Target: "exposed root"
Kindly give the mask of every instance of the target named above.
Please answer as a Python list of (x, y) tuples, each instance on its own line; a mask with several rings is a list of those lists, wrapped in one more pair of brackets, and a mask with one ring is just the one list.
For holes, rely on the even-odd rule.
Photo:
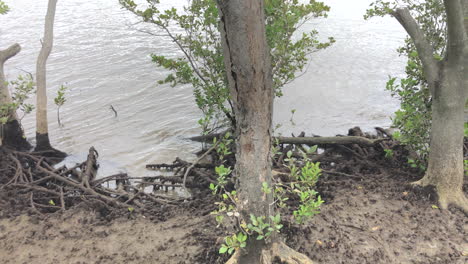
[(464, 194), (460, 191), (459, 192), (447, 194), (439, 194), (439, 202), (440, 208), (446, 210), (451, 205), (462, 210), (464, 213), (468, 215), (468, 200)]
[[(134, 186), (127, 174), (114, 175), (103, 179), (94, 180), (98, 166), (96, 149), (90, 148), (87, 160), (77, 166), (70, 168), (63, 167), (59, 168), (53, 168), (53, 158), (40, 156), (35, 153), (22, 152), (3, 149), (0, 148), (4, 170), (0, 175), (0, 190), (15, 191), (18, 196), (18, 200), (29, 200), (29, 208), (39, 215), (67, 210), (82, 201), (98, 201), (110, 208), (120, 208), (141, 211), (152, 208), (156, 205), (174, 205), (183, 200), (176, 198), (166, 197), (153, 193), (145, 193)], [(104, 185), (112, 181), (114, 189)], [(150, 182), (149, 184), (160, 184)]]
[(447, 210), (449, 207), (451, 205), (460, 209), (466, 214), (468, 214), (468, 200), (461, 190), (454, 192), (441, 191), (437, 186), (437, 184), (432, 181), (430, 177), (424, 176), (423, 178), (417, 181), (411, 183), (411, 185), (424, 187), (429, 186), (435, 186), (437, 191), (439, 207), (444, 210)]
[(424, 187), (431, 185), (435, 185), (436, 184), (432, 183), (430, 179), (426, 176), (423, 177), (423, 178), (417, 181), (411, 183), (411, 185), (415, 186), (419, 186)]
[(239, 250), (237, 250), (233, 255), (226, 263), (227, 264), (240, 264), (239, 260), (241, 256), (241, 251)]
[[(283, 242), (276, 242), (271, 244), (269, 248), (262, 251), (260, 259), (258, 263), (263, 264), (271, 264), (278, 260), (284, 264), (313, 264), (314, 262), (309, 258), (305, 255), (296, 251), (289, 247)], [(225, 263), (228, 264), (241, 264), (239, 260), (241, 256), (241, 251), (236, 251), (234, 255)]]
[(269, 250), (264, 250), (262, 253), (262, 264), (270, 264), (278, 258), (282, 263), (289, 264), (313, 264), (313, 261), (311, 260), (305, 255), (296, 251), (289, 247), (283, 242), (274, 242)]

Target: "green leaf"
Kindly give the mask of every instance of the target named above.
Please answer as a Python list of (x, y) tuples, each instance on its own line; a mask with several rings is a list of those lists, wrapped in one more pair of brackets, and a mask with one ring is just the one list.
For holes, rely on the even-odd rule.
[(316, 152), (318, 148), (318, 146), (317, 145), (313, 145), (315, 146), (310, 147), (307, 152), (310, 154)]
[(223, 254), (227, 252), (228, 250), (228, 249), (224, 244), (219, 250), (219, 254)]

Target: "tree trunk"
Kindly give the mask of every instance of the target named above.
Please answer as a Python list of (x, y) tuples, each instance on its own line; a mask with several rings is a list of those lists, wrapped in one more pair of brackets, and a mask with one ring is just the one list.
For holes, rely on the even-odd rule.
[[(468, 102), (468, 45), (465, 45), (464, 52), (463, 60), (464, 70), (463, 74), (464, 78), (464, 85), (465, 89), (464, 93), (466, 105)], [(464, 21), (465, 33), (468, 38), (468, 0), (464, 0), (463, 4), (464, 12)], [(465, 114), (465, 122), (468, 122), (468, 121)]]
[(435, 186), (439, 197), (439, 204), (442, 209), (447, 209), (449, 204), (453, 204), (468, 212), (468, 201), (464, 195), (462, 189), (463, 185), (464, 167), (463, 163), (464, 117), (464, 107), (466, 97), (460, 95), (464, 93), (464, 79), (461, 73), (463, 69), (459, 66), (446, 66), (442, 78), (441, 87), (436, 89), (436, 93), (433, 98), (432, 107), (432, 120), (431, 137), (429, 159), (429, 166), (424, 178), (417, 182), (424, 186), (431, 185)]
[[(274, 215), (273, 196), (262, 192), (262, 185), (265, 181), (271, 187), (271, 161), (270, 157), (272, 118), (274, 93), (273, 89), (270, 56), (266, 40), (263, 0), (230, 0), (228, 1), (218, 1), (221, 21), (221, 30), (225, 64), (231, 97), (233, 101), (236, 121), (236, 159), (235, 174), (238, 180), (237, 189), (240, 198), (239, 209), (244, 219), (248, 220), (251, 213), (256, 217)], [(272, 245), (267, 245), (264, 240), (249, 239), (245, 252), (237, 252), (228, 263), (270, 263), (274, 259), (270, 256), (276, 256), (281, 252), (286, 252), (288, 248), (278, 242), (278, 238), (272, 237)], [(301, 254), (297, 253), (297, 257), (308, 259)]]
[(37, 62), (36, 70), (37, 88), (37, 99), (36, 130), (36, 150), (40, 151), (47, 150), (51, 150), (52, 148), (50, 144), (48, 133), (47, 106), (46, 76), (46, 63), (49, 55), (50, 55), (53, 45), (53, 36), (54, 20), (57, 0), (49, 0), (47, 12), (45, 19), (45, 23), (44, 38), (42, 42), (42, 47)]
[(403, 26), (414, 41), (420, 58), (424, 66), (425, 77), (428, 81), (433, 100), (432, 105), (432, 118), (431, 137), (428, 169), (424, 177), (415, 183), (423, 186), (430, 185), (435, 186), (439, 197), (439, 204), (442, 209), (447, 209), (451, 203), (468, 213), (468, 201), (462, 190), (464, 173), (463, 158), (464, 116), (464, 106), (468, 96), (467, 73), (468, 41), (465, 16), (467, 5), (467, 0), (443, 0), (447, 17), (447, 52), (443, 62), (436, 62), (433, 57), (433, 50), (419, 26), (411, 16), (407, 9), (397, 9), (393, 14)]
[[(20, 124), (15, 110), (9, 113), (9, 119), (7, 123), (0, 128), (0, 146), (3, 145), (13, 148), (17, 150), (26, 150), (32, 148), (25, 138), (24, 133)], [(12, 100), (4, 73), (4, 65), (7, 60), (20, 52), (21, 48), (19, 44), (14, 44), (7, 49), (0, 51), (0, 105), (11, 104)]]

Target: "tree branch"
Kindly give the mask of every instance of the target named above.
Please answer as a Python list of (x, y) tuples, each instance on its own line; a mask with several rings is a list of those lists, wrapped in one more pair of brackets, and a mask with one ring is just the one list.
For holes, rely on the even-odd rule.
[(0, 64), (2, 64), (3, 65), (6, 61), (20, 52), (21, 48), (21, 47), (17, 42), (6, 49), (0, 51)]
[(405, 29), (408, 34), (409, 34), (415, 45), (420, 59), (421, 59), (423, 66), (425, 77), (428, 82), (431, 89), (431, 93), (434, 94), (434, 89), (438, 80), (439, 76), (439, 65), (434, 58), (434, 52), (433, 48), (426, 38), (422, 30), (415, 20), (411, 15), (408, 8), (398, 8), (390, 15), (394, 16)]

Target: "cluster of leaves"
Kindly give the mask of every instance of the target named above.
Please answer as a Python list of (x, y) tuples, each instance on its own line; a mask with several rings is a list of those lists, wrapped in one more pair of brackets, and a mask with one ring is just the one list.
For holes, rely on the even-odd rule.
[(225, 213), (228, 216), (239, 216), (237, 209), (236, 204), (238, 200), (236, 190), (230, 191), (226, 190), (226, 186), (229, 182), (229, 178), (232, 172), (231, 167), (224, 167), (225, 159), (224, 161), (225, 156), (232, 154), (231, 151), (233, 140), (230, 133), (226, 132), (220, 139), (214, 138), (212, 143), (216, 145), (216, 150), (218, 157), (220, 165), (215, 167), (215, 171), (218, 177), (216, 183), (211, 183), (208, 188), (212, 191), (213, 195), (219, 195), (220, 201), (215, 203), (219, 208), (211, 213), (211, 214), (215, 215), (216, 221), (218, 222), (218, 226), (222, 224)]
[(225, 237), (225, 242), (219, 250), (219, 253), (222, 254), (226, 253), (231, 254), (236, 250), (246, 247), (248, 237), (255, 237), (256, 240), (268, 240), (272, 233), (276, 232), (279, 233), (282, 227), (280, 214), (276, 214), (275, 216), (269, 216), (269, 221), (266, 221), (266, 216), (256, 216), (252, 214), (250, 216), (250, 222), (247, 224), (241, 224), (241, 232), (235, 233), (230, 236)]
[(59, 89), (57, 91), (57, 95), (54, 99), (54, 103), (60, 108), (66, 102), (65, 93), (68, 88), (67, 86), (61, 85)]
[(213, 144), (217, 144), (216, 149), (217, 154), (221, 163), (225, 163), (224, 158), (232, 153), (231, 148), (232, 150), (232, 145), (233, 141), (234, 141), (230, 132), (229, 131), (225, 133), (224, 133), (223, 137), (219, 140), (215, 137), (213, 140)]
[[(225, 242), (218, 252), (231, 254), (235, 250), (245, 247), (249, 237), (259, 240), (268, 240), (272, 233), (279, 233), (282, 227), (280, 214), (265, 216), (260, 216), (250, 215), (250, 219), (243, 219), (238, 209), (237, 205), (239, 201), (236, 191), (229, 191), (225, 188), (232, 170), (222, 165), (216, 167), (216, 172), (218, 176), (217, 184), (210, 184), (210, 188), (213, 193), (221, 198), (221, 201), (215, 203), (219, 208), (211, 213), (216, 216), (216, 220), (220, 226), (226, 217), (232, 217), (232, 222), (237, 223), (237, 228), (241, 231), (225, 237)], [(290, 180), (287, 184), (279, 181), (274, 183), (274, 186), (269, 186), (267, 182), (262, 182), (262, 192), (266, 194), (274, 193), (275, 201), (275, 207), (285, 207), (289, 197), (295, 197), (299, 203), (297, 207), (293, 212), (294, 219), (298, 224), (302, 224), (320, 212), (319, 209), (323, 201), (314, 188), (321, 174), (320, 163), (312, 163), (307, 155), (316, 152), (318, 146), (314, 146), (304, 152), (301, 161), (293, 157), (293, 153), (289, 151), (285, 160), (288, 164), (287, 166), (290, 171)]]
[(65, 94), (65, 93), (68, 88), (68, 87), (62, 84), (58, 90), (57, 91), (57, 95), (54, 99), (54, 103), (56, 104), (57, 108), (57, 119), (59, 126), (61, 126), (60, 111), (61, 106), (63, 106), (66, 101)]
[[(199, 121), (204, 132), (208, 133), (230, 124), (235, 125), (232, 103), (230, 98), (224, 64), (222, 45), (219, 29), (219, 17), (216, 0), (205, 0), (189, 1), (181, 13), (175, 8), (163, 10), (158, 6), (159, 1), (147, 0), (147, 5), (140, 10), (133, 0), (119, 0), (122, 6), (142, 18), (143, 21), (156, 25), (172, 41), (182, 53), (184, 57), (171, 57), (161, 54), (153, 54), (152, 59), (157, 65), (171, 71), (159, 84), (169, 83), (173, 86), (180, 84), (189, 84), (193, 87), (196, 103), (204, 115)], [(266, 0), (265, 4), (267, 41), (271, 49), (274, 85), (277, 95), (281, 95), (283, 86), (294, 79), (304, 68), (307, 63), (307, 55), (315, 51), (328, 47), (335, 41), (331, 38), (326, 42), (317, 41), (317, 31), (305, 33), (298, 37), (293, 35), (302, 24), (314, 17), (325, 17), (329, 10), (328, 6), (314, 0), (310, 0), (306, 3), (301, 3), (297, 0)]]
[[(410, 37), (407, 37), (404, 46), (398, 49), (399, 54), (408, 57), (406, 69), (406, 77), (396, 82), (397, 78), (391, 77), (387, 83), (386, 88), (392, 95), (400, 100), (401, 104), (400, 108), (395, 114), (393, 121), (393, 126), (399, 129), (400, 132), (394, 135), (396, 139), (407, 145), (416, 155), (416, 159), (412, 160), (411, 166), (415, 166), (425, 170), (427, 163), (429, 148), (431, 121), (431, 95), (426, 81), (424, 76), (422, 64), (418, 56), (414, 43)], [(423, 1), (403, 0), (391, 2), (379, 0), (371, 4), (371, 8), (366, 12), (365, 19), (375, 16), (384, 16), (390, 14), (396, 10), (397, 6), (406, 6), (409, 10), (425, 34), (426, 38), (432, 46), (435, 54), (434, 59), (441, 60), (445, 55), (445, 50), (447, 41), (446, 22), (446, 15), (443, 1), (439, 0), (427, 0)]]
[(30, 104), (26, 102), (29, 97), (34, 93), (35, 87), (35, 83), (30, 75), (25, 76), (19, 75), (16, 80), (11, 81), (9, 84), (13, 89), (12, 98), (12, 102), (10, 103), (0, 105), (0, 124), (4, 125), (8, 122), (11, 121), (12, 113), (16, 112), (19, 110), (22, 114), (18, 121), (21, 121), (25, 115), (31, 113), (34, 109), (34, 105)]
[(240, 249), (241, 248), (245, 248), (247, 244), (247, 240), (248, 236), (245, 234), (241, 232), (237, 233), (239, 234), (234, 234), (230, 236), (225, 237), (225, 242), (221, 247), (219, 250), (219, 253), (222, 254), (226, 253), (231, 254), (236, 250)]
[(250, 235), (255, 235), (257, 240), (261, 240), (265, 239), (265, 240), (269, 238), (273, 232), (279, 233), (281, 228), (284, 226), (281, 223), (281, 217), (279, 213), (274, 216), (270, 215), (268, 223), (265, 216), (256, 216), (252, 214), (250, 216), (250, 223), (247, 224), (246, 232), (250, 233)]
[(214, 195), (219, 195), (220, 201), (215, 203), (218, 207), (218, 209), (210, 213), (215, 216), (215, 218), (218, 223), (218, 226), (222, 224), (226, 216), (233, 218), (238, 225), (239, 232), (233, 234), (225, 237), (224, 242), (219, 249), (219, 253), (222, 254), (226, 253), (231, 254), (235, 251), (246, 246), (248, 237), (252, 237), (255, 236), (257, 240), (268, 239), (272, 232), (278, 232), (283, 227), (280, 223), (281, 219), (279, 214), (275, 216), (270, 216), (269, 221), (266, 221), (266, 216), (260, 216), (250, 215), (250, 222), (247, 223), (242, 217), (238, 210), (238, 206), (239, 199), (235, 190), (231, 191), (227, 191), (225, 187), (228, 182), (227, 177), (231, 174), (232, 170), (221, 165), (215, 168), (218, 177), (217, 184), (210, 184), (210, 189)]
[(0, 15), (2, 15), (8, 13), (10, 9), (9, 8), (3, 1), (0, 1)]
[(321, 204), (324, 202), (314, 189), (318, 179), (321, 175), (320, 162), (314, 163), (308, 158), (308, 154), (316, 152), (318, 146), (314, 146), (305, 151), (301, 150), (302, 156), (302, 167), (300, 167), (296, 164), (300, 161), (293, 157), (293, 152), (288, 150), (285, 161), (289, 163), (287, 166), (290, 172), (290, 177), (291, 181), (288, 183), (276, 183), (275, 194), (275, 198), (278, 202), (278, 206), (282, 207), (286, 206), (285, 202), (291, 194), (296, 196), (299, 200), (299, 204), (297, 209), (292, 212), (295, 220), (298, 224), (302, 224), (311, 219), (315, 215), (319, 213)]
[(231, 175), (232, 171), (230, 167), (226, 167), (223, 165), (215, 167), (215, 170), (218, 176), (216, 184), (211, 183), (209, 187), (213, 194), (219, 196), (220, 201), (214, 203), (217, 205), (218, 209), (210, 213), (215, 216), (216, 221), (218, 222), (218, 226), (222, 224), (225, 216), (231, 217), (233, 216), (238, 217), (239, 213), (237, 209), (237, 205), (238, 199), (236, 190), (230, 191), (226, 190), (226, 186), (228, 183), (228, 177)]

